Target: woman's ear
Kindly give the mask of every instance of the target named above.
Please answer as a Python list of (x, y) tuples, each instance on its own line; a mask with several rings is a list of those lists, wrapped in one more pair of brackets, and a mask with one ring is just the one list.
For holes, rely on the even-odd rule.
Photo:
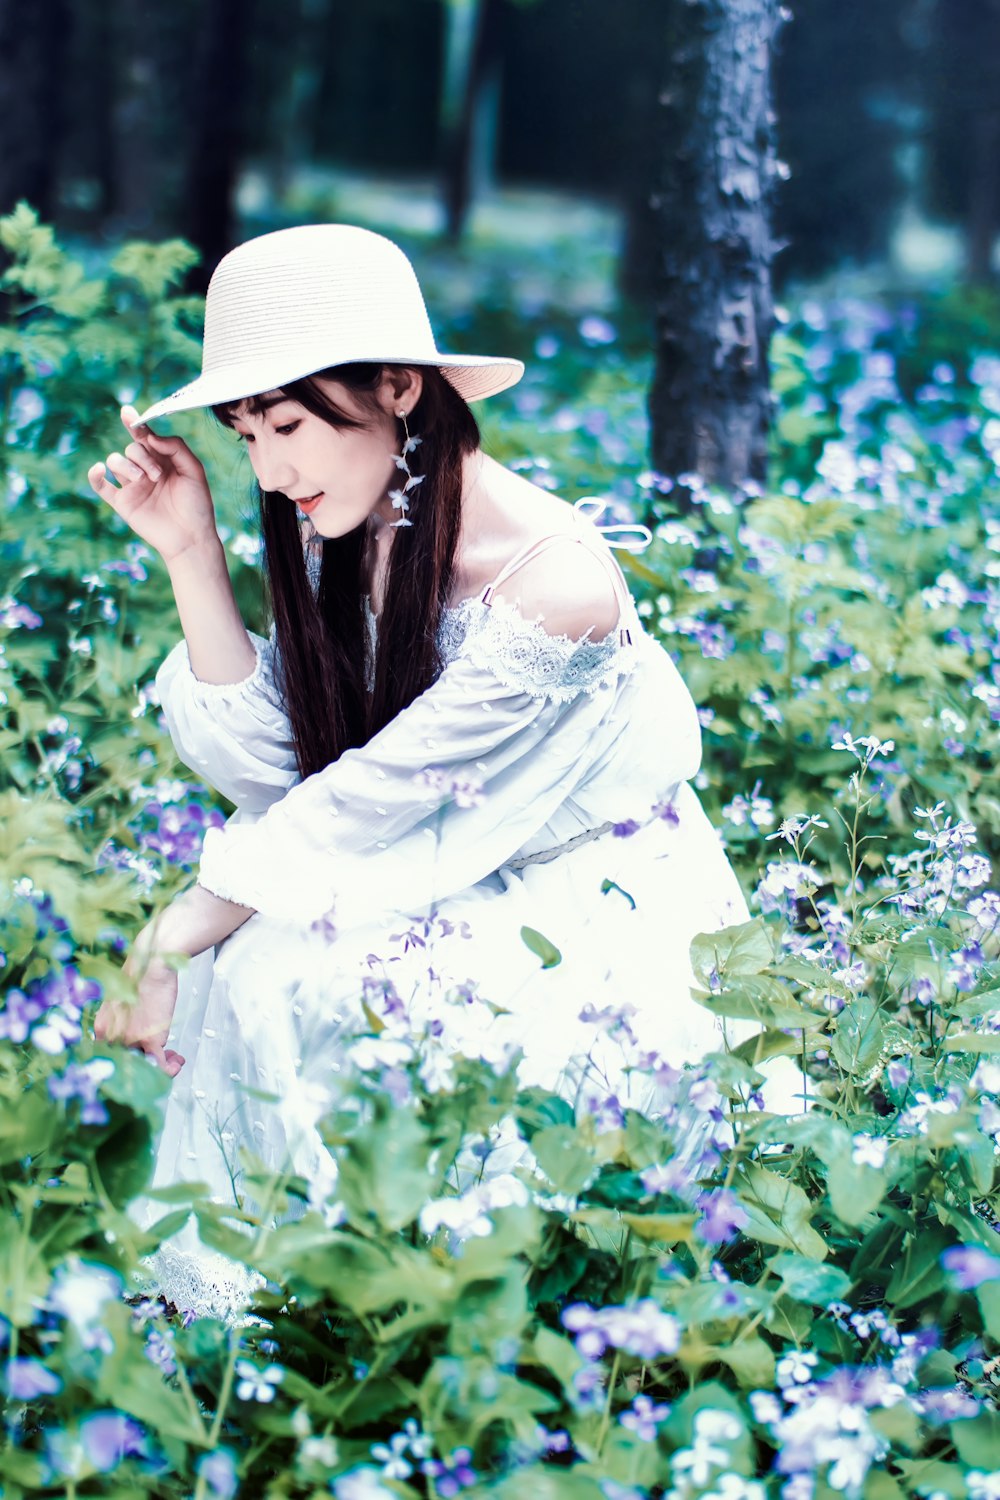
[(391, 410), (393, 415), (398, 415), (402, 412), (408, 415), (418, 403), (423, 390), (423, 376), (419, 369), (408, 367), (393, 367), (384, 369), (380, 390), (380, 395), (387, 410)]

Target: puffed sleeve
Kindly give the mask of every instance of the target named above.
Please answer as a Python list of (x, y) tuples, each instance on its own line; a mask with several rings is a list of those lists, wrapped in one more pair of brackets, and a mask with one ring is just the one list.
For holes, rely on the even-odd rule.
[(613, 694), (572, 688), (556, 694), (537, 684), (516, 687), (467, 654), (450, 662), (435, 682), (363, 747), (345, 752), (335, 763), (299, 782), (254, 825), (229, 825), (206, 834), (199, 880), (211, 892), (274, 917), (311, 921), (332, 910), (336, 925), (348, 928), (384, 911), (415, 910), (467, 887), (496, 869), (538, 831), (586, 774), (603, 741), (598, 732)]
[(168, 655), (155, 677), (159, 698), (176, 754), (192, 771), (242, 809), (255, 813), (263, 812), (299, 780), (291, 731), (276, 680), (274, 643), (248, 631), (256, 656), (255, 670), (244, 680), (234, 684), (210, 684), (197, 679), (191, 668), (186, 643), (182, 640)]

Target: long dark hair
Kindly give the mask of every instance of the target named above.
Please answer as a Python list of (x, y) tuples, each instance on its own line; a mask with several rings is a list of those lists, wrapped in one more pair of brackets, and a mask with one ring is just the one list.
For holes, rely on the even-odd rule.
[[(422, 367), (422, 393), (407, 422), (423, 441), (409, 461), (424, 481), (409, 494), (412, 526), (396, 530), (390, 551), (374, 661), (365, 610), (367, 522), (342, 537), (323, 539), (318, 590), (310, 583), (294, 504), (283, 494), (258, 490), (266, 576), (280, 662), (280, 684), (293, 734), (298, 767), (304, 777), (327, 766), (349, 748), (361, 746), (428, 687), (441, 669), (436, 634), (452, 583), (461, 518), (463, 458), (479, 446), (479, 425), (466, 403), (436, 367)], [(318, 375), (342, 383), (373, 420), (382, 412), (375, 393), (385, 365), (352, 363), (323, 370)], [(281, 386), (283, 393), (335, 428), (362, 428), (367, 424), (332, 402), (310, 376)], [(218, 421), (231, 427), (236, 409), (262, 414), (256, 397), (211, 408)]]

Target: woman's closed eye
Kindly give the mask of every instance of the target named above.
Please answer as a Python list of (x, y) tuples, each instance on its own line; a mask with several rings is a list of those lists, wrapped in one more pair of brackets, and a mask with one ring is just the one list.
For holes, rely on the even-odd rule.
[[(289, 435), (296, 430), (300, 423), (298, 420), (291, 423), (277, 427), (273, 430), (280, 435)], [(238, 441), (249, 443), (254, 441), (253, 434), (237, 433), (235, 434)]]

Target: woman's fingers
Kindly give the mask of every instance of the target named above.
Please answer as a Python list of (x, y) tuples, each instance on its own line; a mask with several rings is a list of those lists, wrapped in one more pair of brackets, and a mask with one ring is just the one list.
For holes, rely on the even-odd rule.
[(135, 462), (123, 454), (116, 451), (108, 455), (106, 466), (115, 476), (125, 482), (144, 480), (148, 478), (144, 470)]
[(141, 442), (132, 442), (125, 449), (125, 457), (142, 470), (146, 477), (155, 483), (162, 477), (163, 470), (159, 461)]
[(159, 454), (161, 461), (167, 458), (179, 474), (189, 477), (197, 477), (203, 474), (203, 466), (182, 438), (175, 436), (162, 436), (153, 432), (148, 425), (137, 422), (138, 412), (133, 406), (122, 406), (121, 411), (122, 422), (133, 437), (148, 448), (154, 461)]

